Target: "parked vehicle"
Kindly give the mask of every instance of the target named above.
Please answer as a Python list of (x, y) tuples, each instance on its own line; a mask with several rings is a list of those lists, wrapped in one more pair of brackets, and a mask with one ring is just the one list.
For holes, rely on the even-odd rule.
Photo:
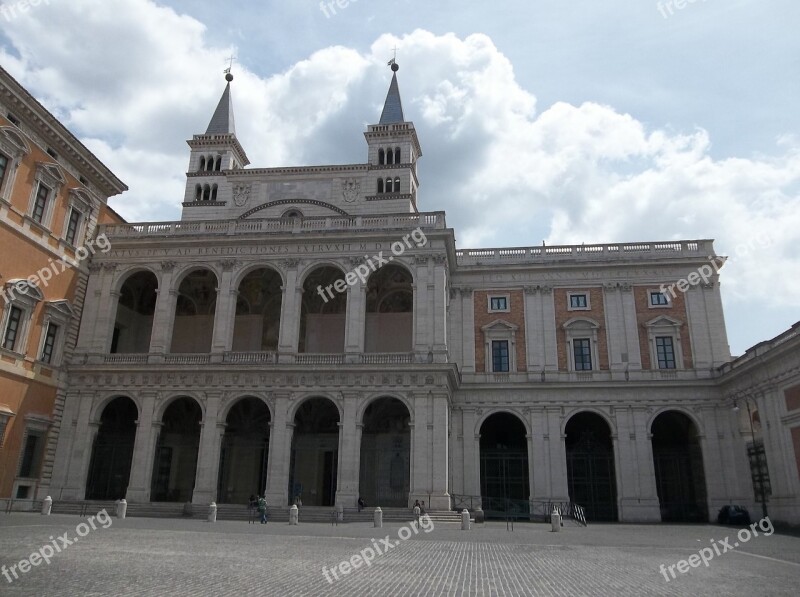
[(719, 524), (743, 526), (749, 525), (751, 521), (748, 510), (742, 506), (736, 505), (726, 505), (721, 508), (718, 515), (717, 520)]

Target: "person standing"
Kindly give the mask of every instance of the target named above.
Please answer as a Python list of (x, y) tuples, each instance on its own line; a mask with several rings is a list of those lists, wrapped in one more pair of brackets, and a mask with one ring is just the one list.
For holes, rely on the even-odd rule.
[(265, 498), (261, 495), (258, 500), (257, 507), (259, 513), (261, 518), (261, 524), (267, 524), (267, 504)]

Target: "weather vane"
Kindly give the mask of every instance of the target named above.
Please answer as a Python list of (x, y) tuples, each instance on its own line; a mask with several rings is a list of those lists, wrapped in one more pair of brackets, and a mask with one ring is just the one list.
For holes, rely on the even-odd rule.
[(228, 68), (224, 70), (225, 75), (226, 74), (231, 74), (232, 69), (232, 65), (236, 58), (233, 54), (227, 59), (229, 62)]
[(396, 45), (393, 49), (393, 57), (388, 63), (389, 66), (391, 66), (392, 70), (396, 72), (398, 69), (399, 71), (399, 65), (397, 65), (396, 59), (398, 47), (397, 49)]

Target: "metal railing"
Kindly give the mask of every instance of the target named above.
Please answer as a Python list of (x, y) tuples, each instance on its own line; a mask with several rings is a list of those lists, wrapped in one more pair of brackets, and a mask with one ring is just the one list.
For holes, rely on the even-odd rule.
[(454, 510), (459, 511), (466, 509), (473, 511), (480, 507), (483, 511), (486, 518), (506, 520), (507, 525), (513, 525), (513, 522), (526, 520), (545, 522), (549, 521), (553, 508), (558, 508), (563, 518), (568, 518), (583, 526), (587, 526), (587, 522), (584, 508), (577, 504), (567, 501), (533, 500), (520, 500), (508, 498), (451, 494)]

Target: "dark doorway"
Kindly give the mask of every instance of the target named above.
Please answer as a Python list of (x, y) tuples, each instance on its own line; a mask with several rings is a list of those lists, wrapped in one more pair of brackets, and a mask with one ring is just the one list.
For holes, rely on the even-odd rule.
[(359, 492), (367, 504), (395, 507), (408, 507), (410, 484), (410, 414), (404, 403), (396, 398), (387, 397), (378, 399), (369, 404), (364, 413), (360, 457), (360, 469)]
[(294, 418), (295, 425), (292, 442), (289, 483), (289, 499), (291, 504), (298, 496), (304, 505), (313, 506), (334, 506), (336, 495), (339, 434), (339, 411), (333, 402), (326, 398), (311, 398), (303, 403), (298, 409)]
[(709, 522), (702, 452), (696, 427), (689, 417), (682, 413), (673, 410), (659, 414), (654, 421), (651, 428), (653, 453), (657, 491), (661, 508), (662, 522)]
[(163, 425), (157, 442), (151, 491), (151, 502), (191, 502), (195, 480), (200, 438), (202, 411), (198, 403), (193, 398), (183, 397), (171, 403), (166, 409), (162, 418)]
[(488, 417), (483, 423), (480, 430), (480, 457), (481, 497), (482, 507), (487, 516), (501, 516), (507, 513), (526, 514), (529, 510), (529, 497), (528, 452), (526, 428), (519, 418), (509, 413), (497, 413)]
[(240, 399), (227, 414), (225, 432), (220, 450), (220, 462), (217, 493), (217, 501), (221, 503), (247, 503), (251, 494), (263, 495), (266, 487), (268, 450), (270, 431), (270, 416), (269, 409), (263, 401), (254, 397)]
[(138, 408), (131, 398), (117, 397), (107, 404), (102, 413), (100, 426), (94, 443), (88, 477), (85, 498), (91, 500), (117, 500), (125, 497), (129, 482), (137, 428)]
[(603, 418), (595, 413), (583, 412), (575, 415), (567, 422), (565, 445), (566, 451), (569, 495), (572, 502), (584, 507), (587, 521), (615, 521), (619, 518), (617, 513), (616, 482), (613, 443), (609, 426)]

